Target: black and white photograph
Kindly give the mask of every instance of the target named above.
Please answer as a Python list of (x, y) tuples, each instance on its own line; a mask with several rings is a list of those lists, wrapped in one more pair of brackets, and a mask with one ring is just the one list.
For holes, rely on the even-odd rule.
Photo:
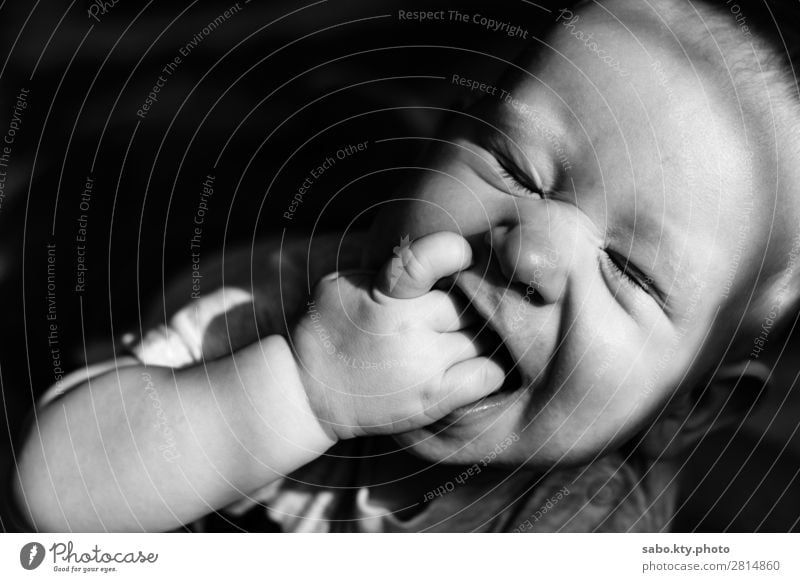
[[(165, 538), (187, 550), (211, 538), (268, 550), (285, 543), (314, 563), (314, 549), (339, 536), (284, 536), (291, 533), (568, 534), (528, 538), (476, 537), (513, 555), (553, 542), (580, 567), (583, 544), (620, 543), (618, 579), (701, 579), (726, 574), (776, 581), (800, 569), (790, 551), (800, 518), (800, 0), (461, 0), (363, 0), (17, 1), (0, 2), (0, 397), (0, 528), (11, 552), (0, 565), (15, 579), (38, 573), (157, 577), (158, 533), (186, 534)], [(367, 542), (409, 575), (389, 536)], [(474, 537), (443, 537), (442, 557)], [(427, 536), (402, 536), (415, 546), (430, 546)], [(773, 553), (763, 534), (780, 534)]]

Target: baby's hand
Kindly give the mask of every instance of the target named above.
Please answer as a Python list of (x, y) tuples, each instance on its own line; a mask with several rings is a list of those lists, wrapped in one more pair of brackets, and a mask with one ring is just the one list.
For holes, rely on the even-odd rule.
[(463, 238), (453, 233), (441, 232), (424, 237), (400, 249), (379, 274), (363, 272), (341, 272), (325, 276), (316, 287), (314, 297), (292, 334), (292, 340), (302, 380), (312, 408), (324, 429), (338, 440), (368, 434), (400, 433), (427, 425), (457, 408), (486, 396), (502, 385), (505, 373), (496, 363), (480, 355), (491, 350), (466, 327), (472, 323), (465, 314), (464, 306), (443, 291), (430, 290), (438, 280), (468, 267), (471, 261), (471, 249)]

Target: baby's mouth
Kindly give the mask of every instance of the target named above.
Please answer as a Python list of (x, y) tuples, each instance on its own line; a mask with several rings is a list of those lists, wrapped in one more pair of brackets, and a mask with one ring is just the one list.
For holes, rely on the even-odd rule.
[(495, 361), (502, 367), (506, 374), (505, 382), (496, 390), (492, 394), (503, 392), (512, 392), (517, 390), (522, 387), (522, 377), (519, 371), (519, 368), (501, 337), (487, 326), (481, 333), (487, 336), (488, 341), (495, 346), (489, 357)]
[(448, 292), (456, 294), (464, 299), (467, 311), (471, 314), (478, 323), (480, 341), (490, 347), (486, 356), (501, 366), (506, 375), (503, 384), (491, 393), (473, 402), (455, 409), (443, 419), (439, 421), (452, 423), (466, 416), (494, 408), (506, 403), (511, 395), (523, 388), (523, 378), (518, 365), (500, 335), (493, 327), (490, 320), (483, 316), (475, 306), (458, 287), (454, 286)]

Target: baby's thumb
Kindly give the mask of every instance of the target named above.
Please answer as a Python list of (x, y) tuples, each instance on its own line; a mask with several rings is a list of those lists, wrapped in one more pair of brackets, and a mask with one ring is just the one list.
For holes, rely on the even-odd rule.
[(445, 373), (442, 386), (443, 390), (443, 396), (439, 404), (443, 416), (457, 408), (474, 402), (490, 394), (500, 388), (505, 380), (506, 374), (502, 367), (494, 360), (484, 357), (479, 357), (463, 361), (450, 367)]
[(470, 266), (472, 259), (472, 251), (468, 242), (461, 236), (456, 233), (444, 231), (424, 236), (409, 243), (408, 238), (401, 239), (400, 244), (394, 248), (393, 256), (380, 271), (375, 281), (375, 288), (387, 296), (403, 299), (419, 297), (429, 292), (438, 280), (456, 273)]

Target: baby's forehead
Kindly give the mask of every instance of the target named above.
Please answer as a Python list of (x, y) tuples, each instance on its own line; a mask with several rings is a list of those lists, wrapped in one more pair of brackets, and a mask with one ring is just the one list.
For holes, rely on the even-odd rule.
[(537, 120), (532, 124), (524, 106), (535, 101), (534, 107), (553, 127), (567, 127), (570, 134), (586, 134), (590, 137), (619, 133), (631, 139), (649, 132), (674, 149), (678, 144), (669, 142), (668, 137), (682, 137), (684, 146), (703, 138), (703, 133), (678, 135), (675, 130), (689, 124), (700, 125), (735, 115), (746, 104), (739, 95), (730, 96), (738, 91), (707, 57), (708, 45), (695, 39), (690, 42), (637, 3), (621, 3), (622, 8), (610, 13), (606, 6), (616, 6), (619, 2), (604, 2), (602, 6), (595, 2), (558, 13), (547, 35), (531, 44), (506, 78), (508, 95), (494, 101), (496, 108), (517, 119), (516, 126), (534, 132), (543, 125)]

